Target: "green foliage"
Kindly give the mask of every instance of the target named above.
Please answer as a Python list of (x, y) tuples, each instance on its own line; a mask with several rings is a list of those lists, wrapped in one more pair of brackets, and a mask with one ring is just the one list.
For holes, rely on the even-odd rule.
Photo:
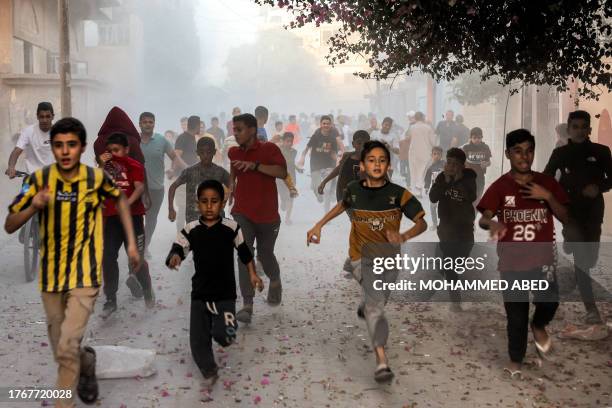
[(479, 72), (481, 81), (495, 79), (502, 87), (518, 83), (551, 86), (561, 91), (568, 89), (568, 81), (575, 79), (580, 81), (579, 93), (584, 96), (596, 99), (604, 90), (612, 90), (612, 73), (609, 61), (612, 57), (612, 2), (608, 0), (514, 0), (492, 1), (458, 0), (253, 0), (260, 4), (269, 4), (289, 9), (296, 16), (290, 27), (333, 22), (340, 22), (340, 31), (330, 39), (328, 60), (332, 65), (345, 63), (351, 55), (360, 54), (368, 60), (369, 70), (358, 74), (363, 77), (382, 79), (415, 72), (430, 74), (436, 80), (452, 80), (466, 73)]

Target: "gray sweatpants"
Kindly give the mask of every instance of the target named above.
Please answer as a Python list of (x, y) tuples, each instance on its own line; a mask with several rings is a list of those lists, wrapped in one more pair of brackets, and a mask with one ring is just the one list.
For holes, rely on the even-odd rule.
[(362, 304), (366, 323), (371, 342), (373, 347), (385, 347), (389, 333), (389, 325), (386, 317), (384, 313), (384, 309), (390, 295), (390, 290), (374, 290), (374, 283), (377, 279), (387, 283), (395, 282), (398, 275), (398, 270), (387, 271), (379, 275), (372, 272), (372, 266), (369, 261), (361, 260), (352, 261), (353, 271), (353, 276), (361, 286), (362, 292)]

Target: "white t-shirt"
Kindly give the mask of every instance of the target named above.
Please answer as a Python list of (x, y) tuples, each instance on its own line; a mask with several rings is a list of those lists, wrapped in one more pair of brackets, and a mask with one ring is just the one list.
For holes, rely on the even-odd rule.
[[(391, 131), (387, 134), (383, 134), (380, 130), (377, 130), (372, 132), (371, 136), (371, 140), (376, 140), (387, 143), (390, 147), (395, 148), (399, 148), (399, 144), (400, 140), (399, 135), (395, 132)], [(393, 169), (398, 159), (397, 155), (391, 151), (391, 165)]]
[(21, 133), (16, 144), (16, 147), (24, 151), (26, 168), (28, 173), (32, 173), (41, 168), (56, 162), (52, 153), (50, 141), (50, 132), (42, 132), (38, 124), (34, 124), (25, 128)]

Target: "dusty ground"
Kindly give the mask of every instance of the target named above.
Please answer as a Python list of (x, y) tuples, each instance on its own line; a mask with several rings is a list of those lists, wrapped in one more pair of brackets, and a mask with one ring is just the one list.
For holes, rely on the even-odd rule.
[[(264, 303), (264, 294), (256, 298), (254, 322), (239, 329), (238, 343), (226, 350), (216, 349), (217, 360), (223, 365), (218, 382), (210, 391), (202, 387), (202, 378), (190, 355), (188, 341), (188, 323), (191, 265), (188, 261), (179, 272), (167, 270), (162, 264), (174, 234), (174, 226), (164, 220), (160, 224), (151, 248), (154, 258), (150, 261), (159, 303), (154, 311), (146, 311), (143, 304), (130, 298), (128, 289), (122, 285), (119, 294), (120, 309), (113, 318), (103, 321), (99, 316), (103, 299), (99, 299), (96, 312), (90, 321), (89, 342), (99, 345), (121, 345), (156, 349), (158, 373), (152, 377), (101, 381), (100, 407), (218, 407), (222, 406), (353, 407), (485, 407), (612, 407), (612, 351), (610, 339), (592, 343), (556, 340), (557, 360), (540, 368), (532, 364), (525, 368), (525, 380), (511, 382), (501, 376), (506, 357), (505, 317), (500, 304), (471, 304), (463, 314), (451, 314), (446, 304), (390, 304), (387, 309), (392, 331), (388, 348), (396, 378), (391, 385), (377, 385), (373, 380), (374, 359), (370, 349), (365, 326), (355, 315), (360, 293), (355, 283), (342, 277), (340, 270), (346, 251), (349, 222), (341, 216), (324, 230), (323, 245), (306, 248), (305, 232), (323, 212), (302, 183), (294, 224), (282, 226), (277, 247), (284, 285), (283, 305), (272, 309)], [(0, 383), (4, 386), (52, 385), (54, 381), (55, 369), (47, 339), (44, 315), (35, 283), (24, 284), (21, 249), (15, 237), (0, 234), (0, 313)], [(582, 317), (582, 306), (563, 304), (551, 328), (556, 333), (568, 322), (579, 322)], [(0, 404), (1, 407), (41, 406), (41, 403)], [(608, 320), (612, 320), (612, 306), (601, 305)], [(527, 360), (535, 361), (534, 345), (530, 343)], [(421, 241), (437, 240), (433, 232), (426, 232)], [(10, 186), (2, 208), (17, 187)]]

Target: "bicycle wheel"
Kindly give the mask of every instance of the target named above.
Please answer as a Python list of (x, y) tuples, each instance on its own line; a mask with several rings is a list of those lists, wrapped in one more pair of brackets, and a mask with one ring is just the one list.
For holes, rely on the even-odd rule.
[(24, 267), (26, 282), (31, 282), (36, 278), (38, 266), (38, 228), (36, 224), (30, 220), (26, 225), (24, 245)]

